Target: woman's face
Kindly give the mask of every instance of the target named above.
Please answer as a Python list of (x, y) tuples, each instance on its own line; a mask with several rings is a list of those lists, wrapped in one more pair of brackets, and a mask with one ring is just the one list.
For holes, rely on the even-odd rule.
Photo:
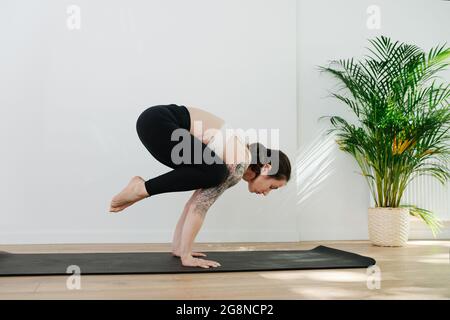
[(248, 188), (249, 192), (259, 194), (266, 196), (268, 194), (273, 190), (281, 187), (286, 185), (286, 179), (278, 180), (274, 178), (267, 175), (270, 170), (270, 165), (266, 165), (261, 168), (261, 174), (254, 179), (248, 182)]

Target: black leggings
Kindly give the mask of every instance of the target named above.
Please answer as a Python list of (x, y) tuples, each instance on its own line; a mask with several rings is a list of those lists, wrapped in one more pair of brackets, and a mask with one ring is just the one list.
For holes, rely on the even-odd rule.
[[(218, 185), (224, 181), (229, 173), (228, 169), (221, 159), (201, 141), (190, 133), (191, 121), (188, 109), (181, 105), (171, 104), (169, 105), (159, 105), (150, 107), (143, 111), (138, 118), (136, 124), (136, 130), (141, 141), (154, 158), (165, 165), (173, 169), (166, 173), (151, 179), (145, 182), (146, 189), (150, 196), (163, 193), (185, 191), (212, 187)], [(179, 143), (179, 141), (170, 141), (173, 130), (181, 128), (187, 130), (191, 152), (190, 162), (186, 163), (177, 164), (173, 162), (171, 156), (172, 148)], [(203, 153), (206, 148), (215, 161), (209, 164), (201, 157), (201, 163), (194, 162), (194, 152), (195, 144), (201, 144), (201, 149)]]

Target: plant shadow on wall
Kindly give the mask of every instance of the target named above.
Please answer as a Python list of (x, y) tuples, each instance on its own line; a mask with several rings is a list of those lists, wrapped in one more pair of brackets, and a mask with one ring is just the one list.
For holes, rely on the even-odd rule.
[(356, 123), (351, 123), (340, 116), (323, 116), (331, 122), (332, 127), (327, 133), (336, 133), (336, 141), (340, 149), (352, 155), (357, 162), (367, 182), (376, 208), (369, 208), (369, 236), (374, 245), (399, 246), (406, 244), (409, 227), (409, 214), (421, 218), (430, 228), (435, 236), (442, 226), (438, 218), (430, 211), (412, 204), (403, 204), (401, 200), (405, 189), (412, 180), (422, 175), (431, 175), (445, 185), (450, 176), (449, 164), (450, 90), (449, 83), (437, 76), (449, 66), (450, 49), (445, 44), (437, 46), (426, 52), (415, 45), (393, 41), (384, 35), (370, 40), (369, 54), (357, 62), (354, 58), (331, 61), (328, 66), (320, 66), (319, 70), (334, 77), (341, 86), (331, 96), (344, 103), (356, 116)]
[(297, 205), (300, 205), (306, 202), (311, 196), (319, 191), (323, 187), (325, 180), (331, 176), (335, 171), (332, 165), (335, 160), (335, 154), (336, 150), (333, 135), (327, 135), (326, 131), (322, 130), (312, 142), (306, 146), (298, 150), (296, 157), (296, 171), (297, 191), (296, 193)]

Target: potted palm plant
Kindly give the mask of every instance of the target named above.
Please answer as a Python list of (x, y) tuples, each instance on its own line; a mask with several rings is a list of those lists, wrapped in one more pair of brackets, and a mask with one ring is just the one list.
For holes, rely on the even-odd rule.
[(445, 45), (435, 47), (427, 53), (415, 45), (396, 42), (385, 36), (381, 36), (368, 41), (372, 44), (368, 49), (370, 53), (361, 60), (349, 59), (331, 61), (328, 66), (321, 66), (320, 70), (334, 77), (342, 86), (330, 95), (345, 104), (354, 116), (354, 121), (347, 120), (339, 116), (325, 116), (331, 123), (332, 127), (327, 133), (335, 132), (339, 149), (349, 153), (357, 162), (367, 182), (375, 204), (368, 212), (369, 238), (374, 245), (385, 246), (403, 246), (408, 240), (410, 215), (421, 218), (431, 228), (434, 237), (441, 227), (441, 223), (432, 212), (412, 204), (402, 204), (401, 199), (409, 183), (420, 175), (431, 175), (445, 185), (450, 176), (449, 163), (450, 85), (437, 75), (449, 66), (450, 48)]

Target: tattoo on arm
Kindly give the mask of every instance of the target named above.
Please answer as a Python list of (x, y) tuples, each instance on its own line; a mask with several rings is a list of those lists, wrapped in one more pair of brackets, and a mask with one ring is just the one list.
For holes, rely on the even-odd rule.
[(245, 170), (245, 165), (241, 163), (229, 165), (229, 171), (230, 173), (226, 180), (221, 184), (217, 186), (209, 188), (196, 190), (192, 197), (192, 211), (200, 214), (205, 216), (207, 212), (214, 202), (229, 188), (235, 185), (240, 181)]

